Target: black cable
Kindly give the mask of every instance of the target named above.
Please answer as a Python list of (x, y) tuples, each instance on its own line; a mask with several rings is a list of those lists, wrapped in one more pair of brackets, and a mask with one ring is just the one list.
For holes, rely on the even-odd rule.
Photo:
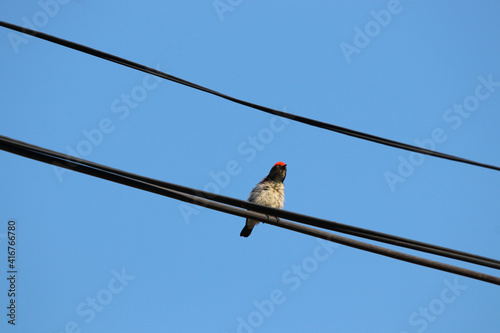
[[(53, 151), (6, 137), (0, 136), (0, 139), (9, 141), (16, 145), (22, 145), (28, 149), (41, 151), (49, 155), (56, 155), (61, 159), (75, 162), (79, 161), (84, 164), (94, 168), (106, 169), (123, 176), (137, 179), (163, 187), (177, 191), (197, 196), (226, 204), (256, 211), (302, 223), (312, 226), (360, 237), (406, 248), (476, 264), (493, 268), (500, 269), (500, 260), (496, 260), (489, 258), (422, 242), (353, 226), (279, 209), (259, 205), (245, 201), (225, 196), (191, 188), (146, 177), (121, 170), (112, 168), (89, 161), (85, 161)], [(56, 163), (56, 165), (65, 167)]]
[[(289, 216), (301, 223), (312, 224), (310, 220), (317, 220), (327, 222), (335, 226), (339, 225), (357, 232), (356, 236), (363, 237), (418, 250), (417, 247), (408, 246), (405, 242), (420, 244), (421, 251), (431, 253), (469, 262), (488, 267), (498, 268), (499, 261), (466, 253), (406, 239), (341, 224), (281, 210), (258, 205), (232, 198), (217, 195), (206, 192), (137, 175), (92, 162), (70, 156), (6, 137), (0, 135), (0, 149), (22, 156), (83, 173), (170, 197), (202, 206), (244, 217), (248, 217), (245, 211), (231, 206), (236, 206), (257, 211), (260, 215), (258, 219), (271, 224), (275, 224), (270, 216), (282, 217)], [(402, 260), (410, 262), (412, 257), (398, 252), (377, 247), (372, 251), (368, 249), (375, 245), (368, 244), (360, 245), (353, 240), (346, 240), (342, 237), (333, 241), (346, 245), (348, 241), (354, 247), (395, 258), (407, 258)], [(372, 232), (375, 236), (379, 234), (389, 239), (393, 238), (398, 239), (401, 244), (371, 237)], [(311, 235), (310, 230), (320, 231), (312, 228), (304, 227), (303, 232)], [(421, 265), (436, 268), (434, 264), (423, 261)], [(332, 235), (328, 233), (322, 234), (317, 233), (315, 236), (327, 239), (325, 235)], [(282, 226), (286, 225), (281, 219), (276, 225)], [(438, 251), (430, 251), (434, 249), (443, 249), (443, 254)], [(284, 212), (288, 214), (279, 214)], [(355, 232), (346, 232), (351, 234)]]
[(489, 275), (479, 272), (420, 257), (389, 249), (375, 245), (362, 242), (336, 235), (320, 230), (282, 220), (278, 222), (264, 220), (263, 222), (305, 234), (315, 237), (320, 238), (351, 247), (403, 261), (431, 268), (456, 274), (494, 284), (500, 285), (500, 278), (495, 276)]
[(111, 54), (107, 53), (73, 42), (40, 32), (25, 28), (2, 21), (0, 21), (0, 26), (27, 34), (85, 53), (113, 62), (181, 84), (222, 98), (236, 103), (268, 113), (276, 115), (313, 126), (361, 139), (405, 150), (450, 160), (468, 164), (500, 171), (500, 167), (471, 160), (411, 145), (369, 134), (308, 118), (273, 109), (226, 95), (216, 91), (174, 76)]
[(82, 173), (132, 187), (158, 194), (241, 217), (256, 219), (266, 223), (341, 244), (385, 256), (415, 264), (455, 274), (490, 283), (500, 285), (500, 278), (495, 276), (419, 257), (350, 239), (319, 230), (280, 219), (279, 220), (266, 214), (251, 211), (223, 204), (192, 195), (168, 189), (145, 181), (115, 173), (107, 167), (101, 168), (95, 168), (88, 165), (88, 161), (76, 159), (67, 162), (65, 157), (49, 154), (38, 149), (33, 150), (18, 144), (11, 140), (5, 140), (5, 137), (0, 137), (0, 149), (19, 155), (50, 164), (57, 162), (63, 167)]
[[(147, 182), (163, 187), (177, 191), (197, 196), (226, 204), (257, 211), (278, 217), (284, 218), (313, 226), (348, 234), (381, 242), (420, 251), (464, 261), (492, 268), (500, 269), (500, 261), (447, 248), (392, 235), (335, 222), (288, 211), (259, 205), (233, 198), (195, 189), (142, 176), (77, 158), (70, 156), (3, 136), (0, 136), (1, 141), (9, 142), (15, 146), (21, 146), (28, 150), (38, 151), (51, 156), (57, 156), (61, 161), (73, 163), (80, 163), (98, 169), (105, 169), (126, 177), (138, 179)], [(65, 166), (56, 162), (52, 164), (70, 169), (73, 167), (70, 163)]]

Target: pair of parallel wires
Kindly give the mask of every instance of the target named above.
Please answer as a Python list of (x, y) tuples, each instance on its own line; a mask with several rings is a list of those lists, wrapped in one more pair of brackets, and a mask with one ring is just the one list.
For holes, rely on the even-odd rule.
[[(89, 175), (190, 203), (237, 216), (256, 219), (266, 223), (377, 254), (495, 284), (500, 285), (500, 277), (490, 275), (464, 268), (412, 255), (337, 235), (320, 229), (320, 228), (440, 256), (491, 268), (500, 269), (500, 260), (493, 259), (405, 238), (314, 217), (274, 208), (259, 205), (233, 198), (203, 191), (146, 177), (74, 157), (0, 135), (0, 149), (15, 154)], [(146, 66), (79, 44), (50, 35), (1, 21), (0, 26), (36, 37), (153, 75), (199, 90), (248, 107), (313, 126), (373, 142), (410, 151), (499, 171), (500, 167), (430, 150), (308, 118), (277, 110), (235, 98)]]

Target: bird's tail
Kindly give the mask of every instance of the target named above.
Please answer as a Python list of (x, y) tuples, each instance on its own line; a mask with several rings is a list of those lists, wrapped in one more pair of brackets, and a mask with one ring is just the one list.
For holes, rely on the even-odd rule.
[(252, 228), (248, 227), (249, 226), (245, 224), (245, 225), (240, 234), (240, 236), (244, 237), (248, 237), (251, 233), (253, 229), (253, 226)]

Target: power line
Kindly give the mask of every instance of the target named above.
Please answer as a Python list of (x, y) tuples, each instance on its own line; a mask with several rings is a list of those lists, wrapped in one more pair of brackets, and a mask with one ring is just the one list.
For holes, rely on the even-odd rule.
[(336, 235), (320, 230), (285, 221), (276, 222), (272, 221), (263, 221), (263, 222), (313, 236), (358, 249), (369, 252), (393, 258), (399, 260), (415, 264), (468, 277), (490, 283), (500, 285), (500, 278), (498, 277), (471, 270), (424, 258), (389, 249), (375, 245), (362, 242)]
[[(500, 278), (475, 271), (411, 255), (371, 244), (365, 243), (329, 233), (325, 231), (301, 225), (284, 220), (269, 216), (263, 206), (255, 205), (257, 212), (251, 211), (210, 200), (200, 196), (184, 193), (164, 187), (132, 174), (88, 161), (76, 158), (9, 138), (0, 135), (0, 149), (25, 157), (46, 163), (53, 164), (82, 173), (165, 196), (234, 215), (256, 219), (263, 222), (320, 238), (366, 251), (412, 263), (460, 275), (494, 284), (500, 285)], [(196, 192), (193, 188), (189, 190)]]
[[(0, 135), (0, 142), (10, 143), (10, 147), (22, 147), (26, 152), (37, 151), (41, 153), (58, 159), (58, 161), (49, 160), (49, 163), (66, 168), (71, 169), (80, 164), (88, 166), (94, 169), (104, 169), (118, 175), (139, 180), (179, 192), (188, 194), (229, 205), (252, 210), (277, 217), (291, 220), (312, 226), (360, 237), (423, 252), (446, 257), (492, 268), (500, 269), (500, 260), (493, 259), (414, 240), (344, 224), (271, 207), (263, 206), (234, 198), (212, 193), (154, 179), (113, 168), (67, 155)], [(24, 152), (23, 156), (33, 158), (39, 155), (28, 155)], [(16, 150), (11, 152), (18, 153), (23, 151)]]
[[(500, 269), (500, 260), (493, 259), (414, 240), (344, 224), (271, 207), (261, 206), (250, 202), (191, 188), (146, 177), (106, 166), (89, 161), (83, 160), (40, 147), (6, 137), (0, 136), (0, 141), (10, 142), (11, 145), (24, 147), (27, 151), (38, 151), (47, 155), (53, 156), (57, 156), (60, 162), (49, 162), (55, 165), (71, 169), (77, 165), (76, 163), (83, 164), (95, 169), (105, 169), (128, 178), (132, 178), (180, 192), (193, 195), (214, 201), (238, 207), (252, 210), (302, 223), (312, 226), (360, 237), (406, 248), (476, 264), (482, 266)], [(31, 157), (26, 155), (22, 156)]]
[(113, 62), (181, 84), (219, 97), (233, 102), (242, 105), (268, 113), (320, 128), (365, 140), (405, 150), (459, 162), (499, 171), (500, 167), (471, 160), (415, 146), (354, 130), (297, 115), (292, 114), (242, 100), (219, 92), (160, 71), (120, 57), (107, 53), (73, 42), (40, 32), (5, 22), (0, 20), (0, 26), (27, 34), (97, 57)]

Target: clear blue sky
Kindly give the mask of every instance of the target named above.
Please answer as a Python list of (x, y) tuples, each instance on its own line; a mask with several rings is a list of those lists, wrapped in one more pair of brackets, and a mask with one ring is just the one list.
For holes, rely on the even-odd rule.
[[(184, 204), (177, 201), (1, 152), (0, 203), (0, 331), (5, 332), (396, 332), (499, 332), (500, 287), (341, 246), (325, 244), (309, 237), (267, 225), (259, 225), (247, 240), (238, 235), (245, 222), (240, 218)], [(0, 20), (26, 26), (147, 65), (246, 100), (342, 126), (500, 166), (500, 3), (496, 1), (357, 1), (353, 2), (265, 1), (125, 1), (41, 0), (40, 2), (0, 2)], [(285, 209), (496, 258), (500, 252), (500, 172), (413, 154), (274, 117), (233, 103), (50, 43), (0, 28), (0, 114), (0, 134), (142, 175), (244, 199), (277, 160), (288, 164)], [(7, 223), (14, 218), (17, 226), (16, 327), (7, 324)], [(467, 267), (498, 275), (494, 270), (463, 264)]]

